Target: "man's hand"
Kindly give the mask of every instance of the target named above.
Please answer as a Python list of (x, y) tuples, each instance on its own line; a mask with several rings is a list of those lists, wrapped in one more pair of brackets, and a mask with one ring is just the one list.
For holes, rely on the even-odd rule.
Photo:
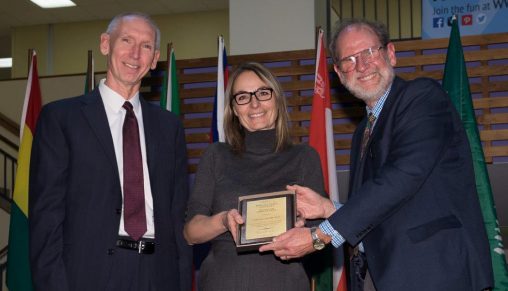
[(301, 217), (302, 216), (297, 216), (296, 218), (295, 227), (304, 227), (306, 222), (305, 218)]
[(261, 252), (269, 251), (273, 251), (275, 255), (283, 260), (289, 260), (294, 258), (298, 258), (315, 251), (313, 246), (312, 239), (309, 228), (294, 228), (274, 238), (273, 242), (269, 244), (263, 246), (258, 250)]
[(289, 185), (285, 188), (296, 192), (297, 204), (297, 210), (300, 216), (305, 219), (312, 219), (327, 218), (335, 212), (335, 208), (332, 202), (328, 199), (320, 195), (311, 189), (310, 188), (297, 185)]

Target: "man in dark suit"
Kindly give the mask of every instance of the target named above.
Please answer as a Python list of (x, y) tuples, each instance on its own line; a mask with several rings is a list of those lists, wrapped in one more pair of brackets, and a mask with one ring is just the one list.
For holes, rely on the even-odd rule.
[(265, 246), (260, 250), (274, 250), (276, 255), (284, 259), (299, 257), (322, 247), (322, 243), (331, 243), (336, 247), (346, 243), (351, 245), (349, 290), (374, 290), (449, 291), (482, 290), (493, 286), (492, 271), (488, 244), (475, 186), (475, 180), (468, 141), (460, 120), (449, 98), (437, 82), (429, 79), (403, 80), (395, 76), (393, 68), (396, 62), (395, 49), (383, 25), (360, 20), (352, 20), (342, 24), (335, 33), (331, 45), (335, 70), (341, 81), (350, 92), (366, 103), (367, 117), (359, 124), (352, 141), (349, 201), (341, 207), (318, 195), (311, 189), (299, 186), (287, 187), (297, 192), (298, 211), (305, 219), (328, 218), (316, 229), (295, 228), (277, 237), (272, 244)]
[(100, 49), (107, 58), (108, 69), (106, 77), (94, 91), (88, 94), (47, 104), (42, 110), (34, 139), (31, 159), (29, 209), (31, 270), (36, 290), (144, 290), (190, 290), (191, 262), (191, 251), (183, 239), (184, 214), (188, 192), (186, 149), (182, 124), (173, 114), (148, 103), (138, 96), (141, 80), (149, 70), (155, 68), (159, 57), (160, 32), (152, 20), (144, 14), (130, 13), (116, 16), (101, 36)]

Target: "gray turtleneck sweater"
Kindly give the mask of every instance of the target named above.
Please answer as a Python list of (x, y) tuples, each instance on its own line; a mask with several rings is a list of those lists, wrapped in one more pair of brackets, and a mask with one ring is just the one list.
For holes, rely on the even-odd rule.
[[(195, 180), (195, 185), (188, 203), (187, 220), (198, 214), (209, 216), (227, 210), (238, 207), (238, 196), (285, 190), (287, 184), (297, 184), (309, 187), (320, 193), (324, 193), (322, 173), (318, 154), (308, 145), (293, 145), (281, 152), (275, 153), (275, 129), (265, 131), (247, 132), (245, 138), (245, 152), (240, 154), (232, 153), (230, 145), (223, 143), (216, 143), (209, 146), (201, 158)], [(310, 290), (309, 280), (300, 261), (282, 262), (271, 253), (264, 254), (254, 253), (237, 253), (231, 234), (227, 232), (212, 240), (212, 248), (201, 267), (199, 285), (200, 290)]]

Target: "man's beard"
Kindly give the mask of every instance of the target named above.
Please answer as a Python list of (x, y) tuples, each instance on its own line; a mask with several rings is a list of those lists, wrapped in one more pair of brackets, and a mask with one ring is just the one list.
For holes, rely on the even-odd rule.
[(349, 81), (344, 82), (343, 84), (349, 92), (359, 99), (363, 100), (366, 104), (377, 101), (388, 89), (389, 85), (393, 82), (395, 75), (393, 67), (389, 66), (383, 71), (379, 71), (380, 77), (380, 82), (377, 87), (370, 90), (366, 90), (362, 87)]

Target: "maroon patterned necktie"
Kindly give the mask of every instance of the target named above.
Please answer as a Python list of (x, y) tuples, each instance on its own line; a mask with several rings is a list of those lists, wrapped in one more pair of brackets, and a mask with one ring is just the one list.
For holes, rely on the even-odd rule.
[(123, 165), (124, 217), (124, 226), (125, 230), (133, 240), (137, 241), (146, 233), (147, 227), (145, 209), (144, 187), (143, 176), (142, 157), (141, 152), (138, 123), (134, 113), (132, 104), (126, 101), (123, 106), (126, 110), (126, 115), (123, 127)]
[(372, 132), (372, 128), (376, 118), (372, 113), (369, 113), (367, 123), (365, 129), (363, 133), (362, 143), (361, 152), (361, 159), (362, 159), (365, 153), (367, 144), (368, 144), (369, 139)]

